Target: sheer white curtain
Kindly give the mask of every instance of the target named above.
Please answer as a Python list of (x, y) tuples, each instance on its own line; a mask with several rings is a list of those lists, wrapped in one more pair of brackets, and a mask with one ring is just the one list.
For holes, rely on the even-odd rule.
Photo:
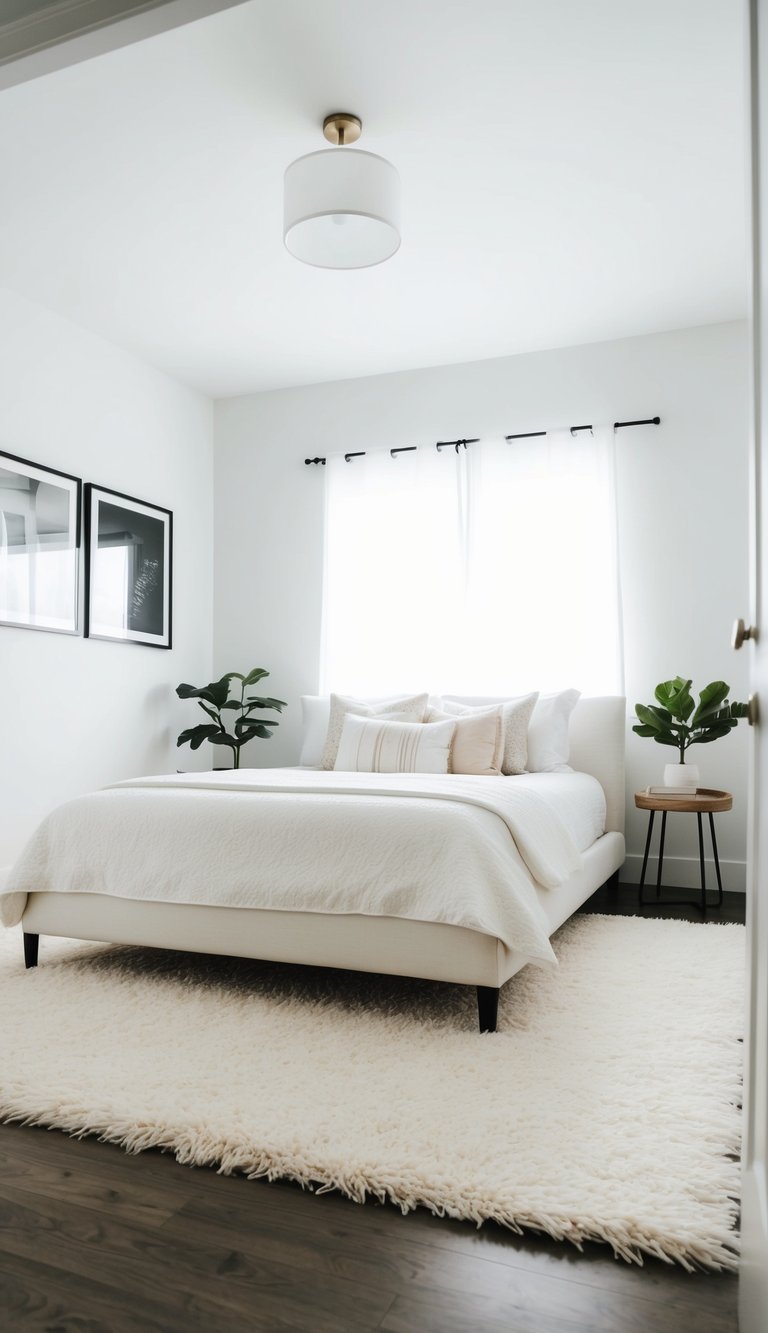
[(423, 449), (393, 458), (386, 452), (355, 459), (329, 458), (326, 468), (326, 536), (322, 688), (370, 694), (417, 690), (488, 694), (576, 686), (586, 693), (618, 692), (623, 688), (613, 431), (595, 429), (594, 433), (551, 432), (535, 439), (471, 445), (467, 451)]
[(438, 688), (424, 683), (436, 679), (435, 671), (456, 653), (456, 610), (462, 605), (466, 563), (460, 537), (467, 460), (423, 449), (391, 458), (388, 452), (353, 459), (329, 458), (326, 467), (326, 540), (324, 580), (322, 689), (372, 694)]

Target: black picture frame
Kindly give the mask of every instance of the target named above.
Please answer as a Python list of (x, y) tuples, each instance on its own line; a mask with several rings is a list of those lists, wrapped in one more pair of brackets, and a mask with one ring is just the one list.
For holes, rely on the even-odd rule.
[[(4, 451), (0, 451), (0, 625), (76, 636), (80, 633), (79, 574), (81, 535), (82, 481), (79, 477)], [(53, 562), (45, 557), (59, 557)]]
[(169, 650), (172, 646), (173, 546), (173, 513), (168, 509), (92, 483), (85, 485), (85, 637), (134, 644)]

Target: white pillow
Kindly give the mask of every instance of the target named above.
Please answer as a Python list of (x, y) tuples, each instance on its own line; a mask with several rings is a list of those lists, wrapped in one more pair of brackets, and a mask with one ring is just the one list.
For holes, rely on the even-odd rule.
[(303, 724), (302, 748), (299, 760), (300, 765), (317, 768), (321, 764), (330, 715), (330, 695), (306, 695), (301, 697)]
[(578, 689), (568, 689), (557, 693), (540, 695), (533, 712), (528, 733), (528, 764), (530, 772), (572, 771), (569, 766), (570, 750), (569, 728), (570, 716), (581, 694)]
[[(556, 693), (539, 695), (532, 713), (528, 729), (528, 751), (527, 770), (531, 772), (571, 771), (568, 764), (570, 752), (569, 735), (569, 720), (574, 707), (580, 696), (580, 691), (572, 688)], [(505, 702), (504, 698), (495, 696), (446, 696), (446, 704), (449, 700), (474, 705), (497, 705)]]
[(340, 741), (334, 767), (336, 771), (383, 773), (429, 773), (444, 774), (448, 772), (451, 745), (456, 725), (454, 720), (429, 724), (388, 721), (378, 717), (366, 717), (348, 713), (344, 718)]
[(507, 775), (517, 775), (526, 771), (528, 762), (528, 735), (529, 723), (538, 697), (536, 692), (514, 699), (469, 704), (450, 697), (443, 700), (443, 708), (448, 714), (476, 716), (494, 713), (501, 704), (504, 742), (502, 765), (502, 774)]
[(432, 706), (428, 709), (426, 723), (450, 720), (455, 722), (455, 731), (451, 747), (449, 762), (449, 771), (458, 774), (489, 776), (501, 776), (504, 748), (503, 708), (499, 707), (475, 712), (470, 715), (457, 717)]
[(320, 767), (325, 770), (333, 770), (345, 719), (348, 714), (365, 717), (379, 717), (395, 721), (422, 723), (426, 713), (428, 697), (427, 692), (417, 695), (395, 698), (377, 703), (370, 702), (349, 696), (331, 694), (328, 727)]

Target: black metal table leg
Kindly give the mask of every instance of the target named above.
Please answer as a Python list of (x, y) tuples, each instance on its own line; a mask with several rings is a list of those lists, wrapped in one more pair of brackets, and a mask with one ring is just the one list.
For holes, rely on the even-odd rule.
[(643, 890), (645, 882), (646, 871), (650, 847), (655, 815), (655, 811), (651, 810), (649, 813), (649, 822), (641, 873), (638, 898), (638, 905), (643, 907)]
[(666, 810), (662, 812), (662, 819), (660, 839), (660, 847), (657, 871), (656, 890), (656, 895), (657, 901), (661, 896), (661, 887), (663, 864), (665, 835), (667, 812)]
[(699, 844), (700, 874), (701, 900), (701, 906), (702, 914), (705, 915), (707, 911), (706, 890), (706, 878), (704, 852), (703, 829), (701, 812), (697, 811), (698, 838)]
[(709, 815), (709, 822), (712, 848), (718, 889), (718, 907), (722, 906), (723, 900), (723, 891), (718, 851), (715, 832), (714, 815), (710, 810)]

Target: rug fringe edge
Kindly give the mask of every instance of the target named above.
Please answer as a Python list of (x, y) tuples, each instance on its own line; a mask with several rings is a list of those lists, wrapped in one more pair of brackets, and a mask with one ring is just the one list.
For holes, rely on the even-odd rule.
[[(738, 1201), (733, 1197), (728, 1215), (734, 1230), (719, 1229), (707, 1242), (683, 1242), (671, 1238), (663, 1239), (642, 1230), (590, 1224), (563, 1217), (534, 1213), (508, 1213), (499, 1208), (473, 1205), (468, 1199), (462, 1208), (438, 1190), (415, 1189), (393, 1182), (383, 1183), (362, 1172), (326, 1171), (301, 1159), (263, 1150), (256, 1151), (218, 1146), (207, 1148), (161, 1129), (146, 1127), (73, 1123), (65, 1117), (20, 1111), (2, 1106), (0, 1116), (1, 1123), (14, 1123), (64, 1132), (76, 1139), (95, 1137), (102, 1142), (109, 1142), (134, 1155), (153, 1148), (172, 1154), (181, 1165), (214, 1169), (221, 1175), (243, 1174), (249, 1179), (287, 1179), (317, 1194), (336, 1192), (361, 1205), (369, 1198), (398, 1207), (404, 1215), (422, 1206), (437, 1216), (476, 1223), (494, 1222), (521, 1236), (527, 1229), (573, 1245), (580, 1250), (590, 1241), (611, 1245), (615, 1257), (642, 1266), (646, 1257), (681, 1266), (687, 1271), (734, 1271), (738, 1269), (739, 1237), (735, 1228), (738, 1215)], [(722, 1188), (727, 1193), (732, 1183), (730, 1179)]]

